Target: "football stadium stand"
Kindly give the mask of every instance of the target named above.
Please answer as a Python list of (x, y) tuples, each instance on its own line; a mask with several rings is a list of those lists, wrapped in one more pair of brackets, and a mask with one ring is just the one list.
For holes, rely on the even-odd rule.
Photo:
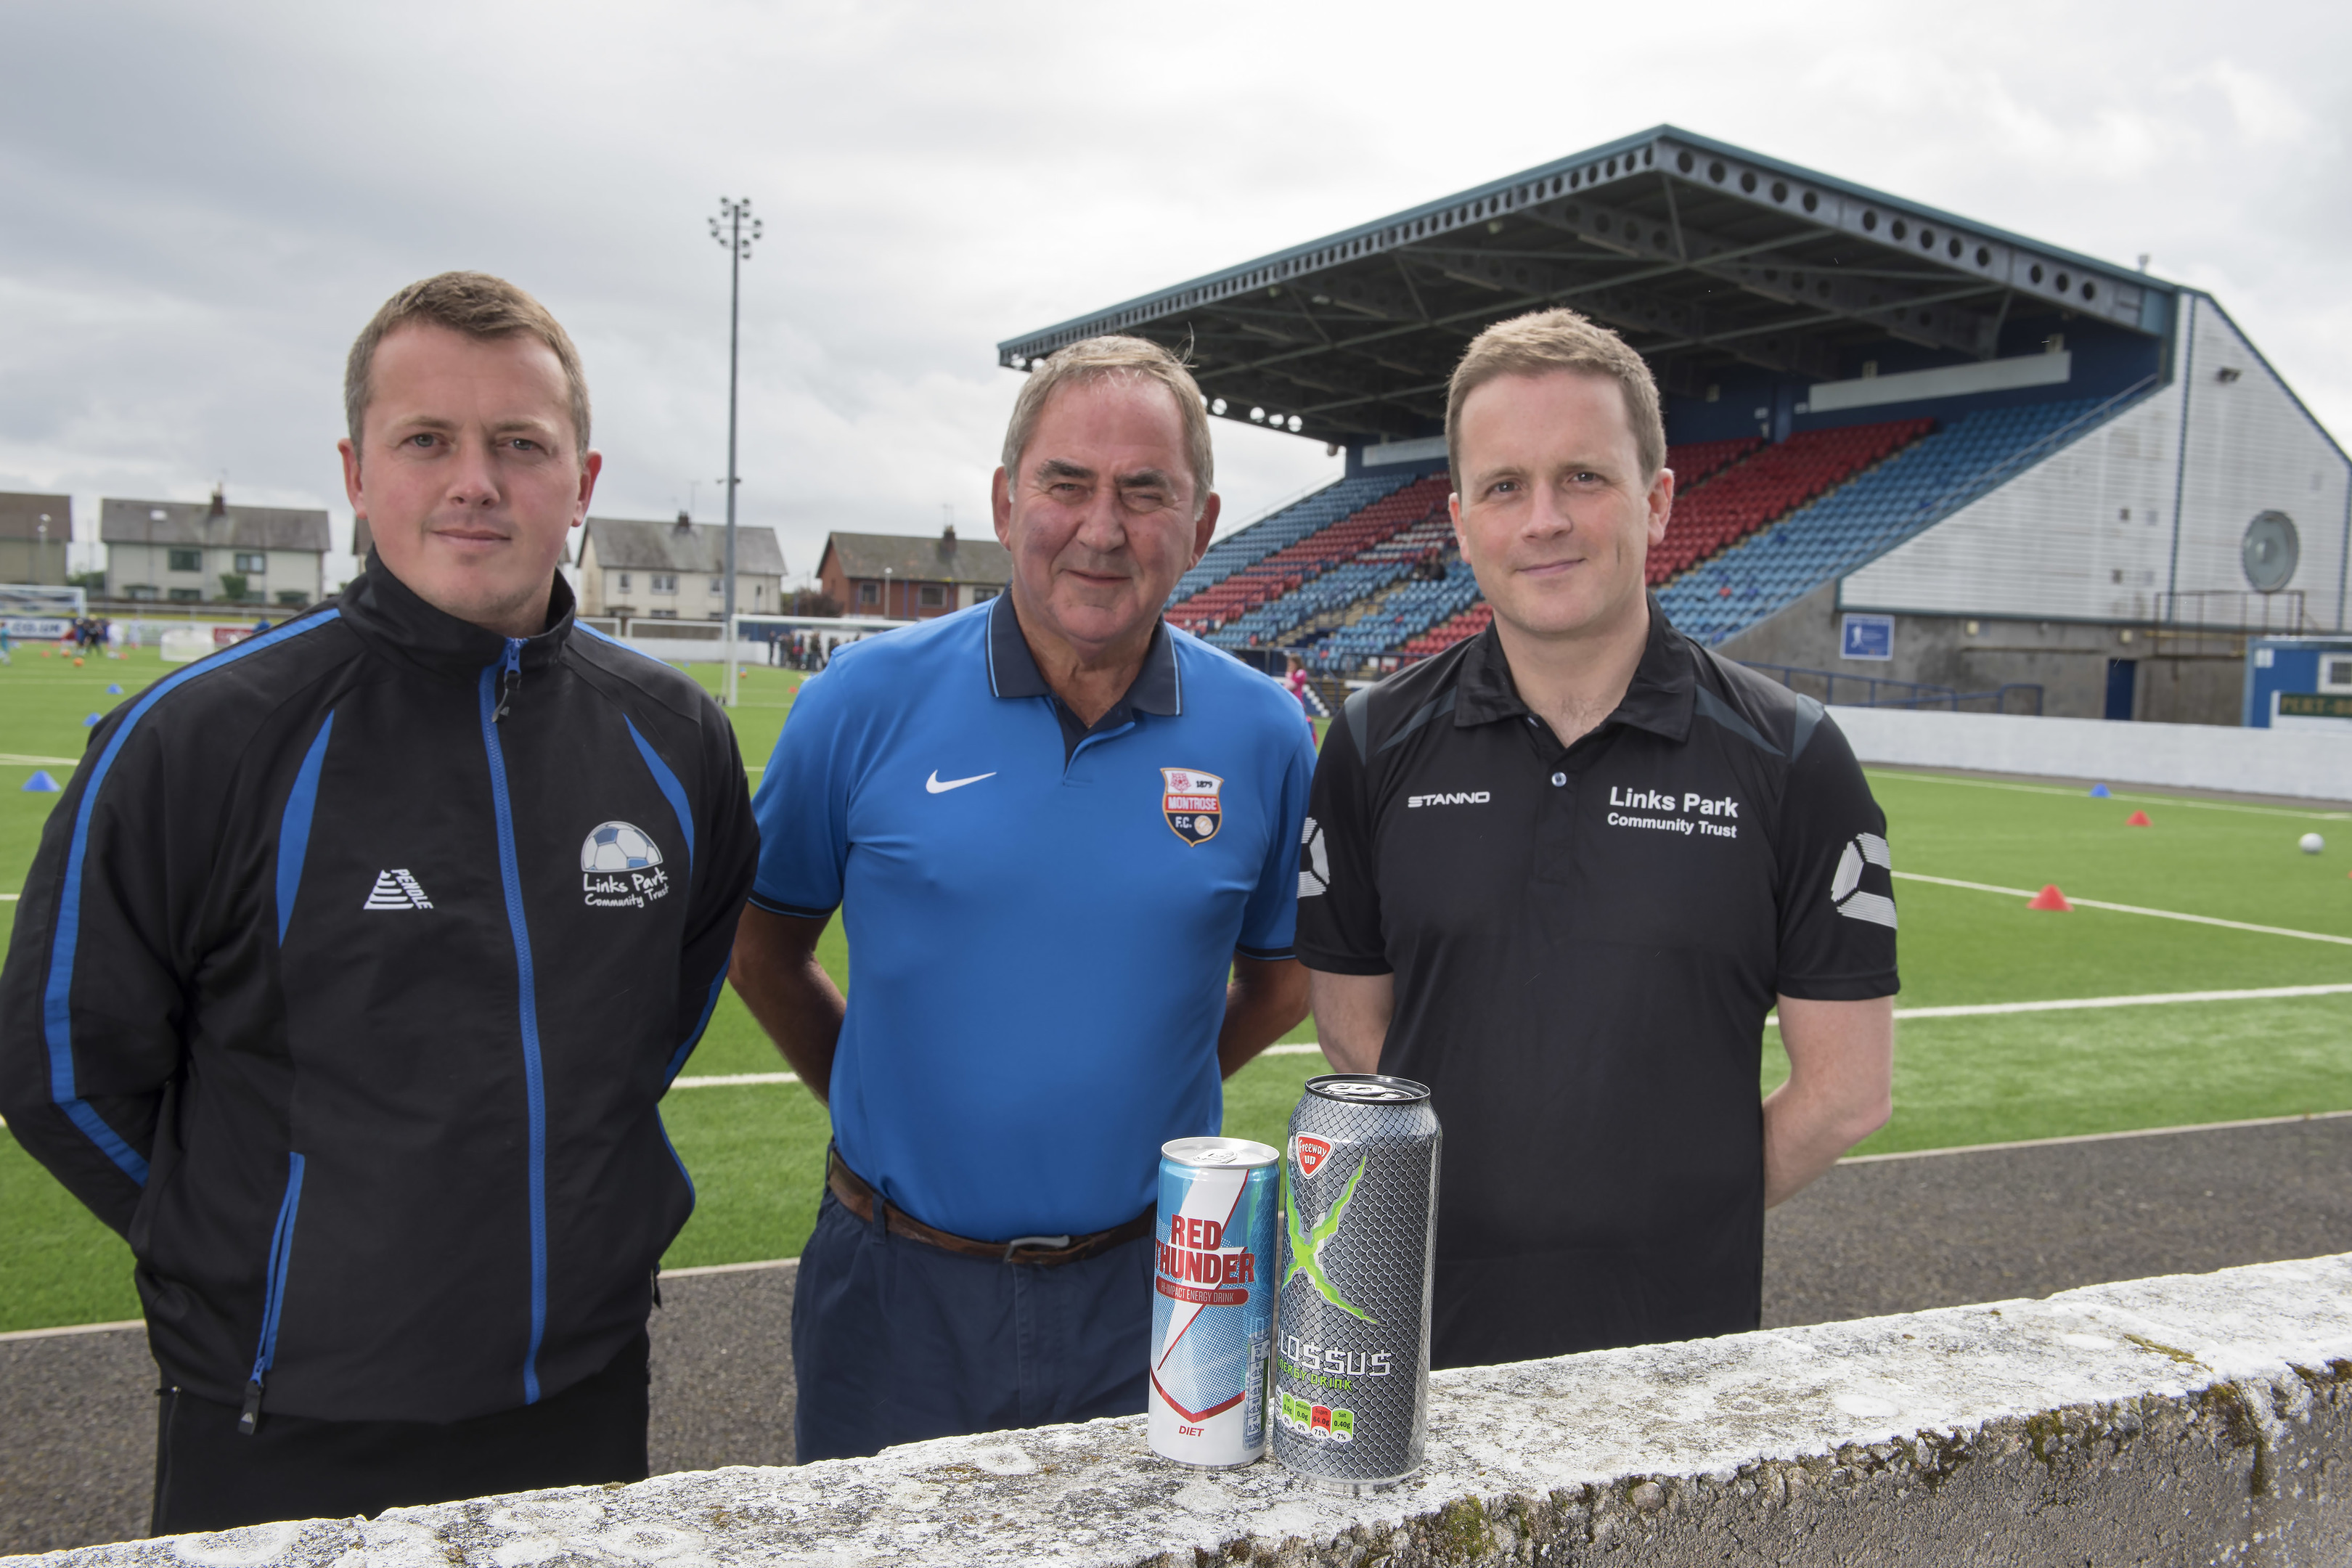
[(2210, 294), (1670, 127), (1662, 127), (1000, 343), (1000, 363), (1024, 371), (1065, 344), (1110, 331), (1190, 348), (1210, 414), (1345, 448), (1344, 478), (1217, 542), (1171, 595), (1169, 619), (1275, 671), (1294, 656), (1319, 678), (1372, 679), (1481, 632), (1492, 618), (1446, 522), (1444, 387), (1464, 342), (1485, 324), (1565, 303), (1615, 329), (1649, 361), (1660, 386), (1678, 496), (1648, 574), (1664, 611), (1685, 632), (1756, 665), (1873, 675), (1855, 689), (2045, 687), (2050, 714), (2236, 723), (2248, 633), (2286, 627), (2305, 635), (2344, 631), (2352, 572), (2352, 462)]

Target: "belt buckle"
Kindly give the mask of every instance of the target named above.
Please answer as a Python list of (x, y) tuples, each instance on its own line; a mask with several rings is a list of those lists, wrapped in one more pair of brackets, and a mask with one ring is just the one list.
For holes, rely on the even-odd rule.
[(1009, 1264), (1016, 1261), (1015, 1252), (1032, 1247), (1042, 1251), (1064, 1250), (1070, 1247), (1073, 1238), (1067, 1235), (1054, 1236), (1026, 1236), (1013, 1238), (1006, 1244), (1003, 1261)]

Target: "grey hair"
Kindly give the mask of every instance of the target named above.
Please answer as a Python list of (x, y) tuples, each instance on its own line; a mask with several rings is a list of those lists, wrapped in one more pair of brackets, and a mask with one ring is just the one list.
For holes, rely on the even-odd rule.
[(1160, 344), (1132, 336), (1104, 335), (1069, 344), (1035, 365), (1017, 396), (1004, 437), (1002, 462), (1008, 474), (1017, 479), (1022, 459), (1052, 394), (1066, 386), (1115, 377), (1153, 381), (1167, 388), (1175, 400), (1194, 483), (1193, 515), (1199, 517), (1213, 488), (1213, 455), (1209, 420), (1202, 393), (1182, 358)]

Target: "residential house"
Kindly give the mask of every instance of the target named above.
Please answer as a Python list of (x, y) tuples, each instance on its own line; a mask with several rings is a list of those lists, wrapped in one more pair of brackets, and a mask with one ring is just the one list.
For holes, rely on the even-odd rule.
[[(682, 511), (673, 522), (589, 517), (579, 553), (579, 593), (582, 614), (612, 617), (718, 621), (723, 620), (726, 531), (723, 525), (694, 522)], [(739, 526), (737, 532), (737, 612), (744, 615), (776, 614), (781, 607), (784, 559), (772, 528)]]
[(0, 584), (63, 585), (67, 582), (68, 548), (71, 536), (70, 496), (26, 493), (0, 493)]
[(996, 596), (1009, 585), (1012, 568), (1011, 553), (993, 539), (961, 540), (950, 524), (938, 537), (839, 532), (829, 534), (817, 573), (820, 587), (841, 604), (846, 615), (904, 619), (931, 618)]
[(230, 505), (217, 488), (207, 503), (102, 499), (100, 536), (107, 551), (106, 592), (109, 598), (180, 603), (220, 602), (295, 610), (317, 602), (324, 594), (323, 560), (331, 545), (327, 511), (320, 510)]

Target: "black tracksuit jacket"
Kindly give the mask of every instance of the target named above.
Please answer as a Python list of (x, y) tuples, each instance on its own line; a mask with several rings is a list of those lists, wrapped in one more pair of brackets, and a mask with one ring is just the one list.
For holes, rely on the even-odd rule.
[(646, 1323), (656, 1266), (694, 1202), (656, 1109), (714, 1006), (757, 856), (743, 768), (725, 714), (688, 677), (577, 626), (561, 580), (546, 633), (509, 640), (433, 609), (374, 561), (336, 602), (171, 674), (101, 721), (43, 834), (0, 980), (0, 1110), (16, 1139), (131, 1246), (152, 1349), (168, 1382), (222, 1403), (327, 1419), (450, 1422), (535, 1403), (600, 1370)]

